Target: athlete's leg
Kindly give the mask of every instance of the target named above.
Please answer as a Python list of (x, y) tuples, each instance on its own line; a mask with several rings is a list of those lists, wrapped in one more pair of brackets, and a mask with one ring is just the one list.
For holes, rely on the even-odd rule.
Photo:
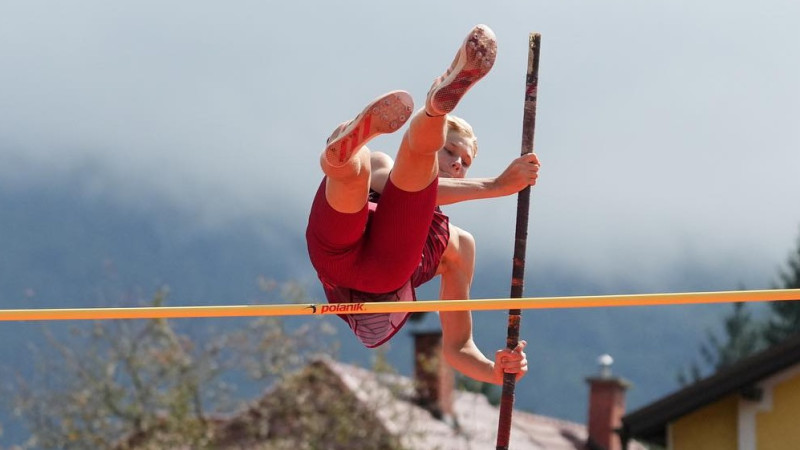
[(393, 91), (374, 100), (354, 119), (338, 127), (328, 140), (327, 146), (320, 156), (320, 163), (323, 171), (327, 178), (326, 199), (334, 210), (344, 213), (354, 213), (362, 210), (367, 201), (370, 174), (369, 153), (365, 143), (379, 134), (395, 132), (409, 119), (413, 110), (413, 101), (408, 93), (401, 91)]
[(454, 109), (465, 93), (490, 70), (494, 63), (496, 54), (496, 42), (493, 32), (482, 24), (472, 29), (463, 42), (450, 66), (444, 74), (435, 80), (428, 94), (425, 107), (414, 115), (400, 145), (393, 168), (377, 209), (371, 222), (370, 233), (381, 238), (366, 240), (367, 255), (377, 255), (391, 267), (383, 266), (384, 277), (391, 276), (397, 277), (390, 281), (398, 286), (411, 275), (419, 263), (423, 247), (433, 215), (436, 199), (436, 183), (438, 171), (437, 154), (444, 144), (446, 133), (446, 114)]
[[(357, 267), (360, 273), (357, 284), (348, 287), (373, 292), (383, 292), (398, 288), (409, 279), (419, 262), (435, 206), (437, 169), (436, 152), (445, 144), (445, 114), (453, 110), (464, 94), (492, 68), (496, 54), (495, 36), (488, 27), (478, 25), (467, 36), (448, 70), (434, 82), (428, 95), (425, 108), (414, 115), (409, 129), (404, 136), (380, 203), (360, 244)], [(410, 113), (410, 97), (403, 93), (391, 96), (369, 106), (361, 115), (334, 134), (321, 158), (322, 167), (328, 178), (324, 187), (326, 202), (333, 210), (343, 213), (366, 214), (365, 208), (369, 184), (369, 159), (363, 145), (374, 135), (395, 130), (392, 120), (379, 120), (383, 128), (377, 128), (373, 123), (378, 116), (382, 119), (386, 116), (372, 108), (384, 105), (389, 112), (398, 112), (400, 106), (409, 106), (405, 111)]]
[(326, 177), (321, 183), (312, 205), (306, 235), (310, 260), (321, 276), (334, 283), (354, 288), (353, 281), (361, 263), (361, 256), (365, 232), (369, 215), (367, 204), (370, 174), (369, 151), (365, 145), (371, 139), (379, 134), (397, 131), (408, 119), (413, 109), (411, 96), (400, 90), (383, 95), (372, 102), (353, 120), (339, 126), (328, 140), (327, 147), (321, 154), (320, 163)]
[(424, 189), (437, 175), (436, 153), (443, 147), (446, 136), (445, 115), (453, 110), (467, 91), (489, 72), (495, 61), (497, 49), (496, 39), (491, 29), (484, 25), (478, 25), (472, 29), (463, 42), (450, 66), (445, 73), (434, 81), (427, 96), (425, 108), (415, 114), (403, 139), (390, 178), (394, 184), (402, 190), (409, 192), (415, 192)]

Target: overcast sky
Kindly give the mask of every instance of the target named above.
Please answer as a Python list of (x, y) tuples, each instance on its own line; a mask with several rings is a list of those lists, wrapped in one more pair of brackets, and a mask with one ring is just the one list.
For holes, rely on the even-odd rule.
[[(80, 174), (87, 195), (105, 195), (141, 207), (155, 197), (171, 202), (212, 226), (271, 215), (303, 229), (310, 201), (319, 181), (318, 154), (333, 127), (359, 112), (365, 103), (387, 90), (406, 89), (421, 106), (430, 83), (449, 65), (466, 32), (477, 22), (493, 27), (500, 43), (494, 71), (470, 92), (456, 111), (474, 125), (481, 145), (472, 176), (496, 176), (520, 150), (528, 33), (543, 33), (535, 146), (544, 167), (532, 197), (529, 254), (530, 260), (593, 273), (598, 279), (627, 277), (642, 280), (642, 288), (670, 288), (657, 283), (667, 269), (688, 260), (731, 271), (731, 278), (760, 288), (785, 260), (800, 231), (800, 54), (796, 35), (800, 6), (796, 0), (672, 0), (406, 1), (393, 3), (370, 1), (297, 1), (175, 2), (152, 1), (0, 2), (0, 175), (4, 186), (34, 185)], [(483, 255), (512, 253), (516, 197), (449, 208), (455, 222), (474, 232)], [(376, 139), (372, 147), (394, 153), (401, 133)]]

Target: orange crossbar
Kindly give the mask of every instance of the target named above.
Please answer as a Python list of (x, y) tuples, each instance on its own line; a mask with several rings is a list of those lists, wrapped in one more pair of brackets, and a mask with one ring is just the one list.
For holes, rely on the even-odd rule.
[(0, 310), (0, 321), (108, 320), (119, 319), (194, 318), (229, 317), (284, 316), (405, 312), (415, 312), (518, 309), (554, 309), (701, 304), (744, 302), (762, 302), (800, 300), (800, 289), (777, 289), (767, 290), (700, 292), (620, 295), (551, 297), (504, 299), (439, 300), (409, 302), (382, 302), (339, 304), (317, 303), (261, 305), (144, 307), (39, 309), (10, 309)]

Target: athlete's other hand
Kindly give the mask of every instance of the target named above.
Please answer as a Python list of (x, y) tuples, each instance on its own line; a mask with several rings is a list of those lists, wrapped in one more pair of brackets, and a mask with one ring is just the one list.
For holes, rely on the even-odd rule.
[(495, 380), (497, 384), (502, 384), (503, 376), (504, 373), (512, 373), (516, 374), (516, 380), (522, 378), (528, 371), (528, 362), (524, 350), (527, 345), (526, 340), (521, 340), (513, 351), (506, 348), (497, 351), (495, 355), (494, 374)]

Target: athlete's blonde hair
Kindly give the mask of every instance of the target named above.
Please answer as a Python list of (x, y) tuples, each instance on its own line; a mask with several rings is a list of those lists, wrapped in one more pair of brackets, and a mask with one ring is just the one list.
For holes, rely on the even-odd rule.
[(471, 141), (473, 152), (473, 157), (477, 156), (478, 148), (477, 138), (471, 125), (462, 118), (452, 115), (448, 115), (446, 122), (448, 132), (455, 132), (461, 135)]

